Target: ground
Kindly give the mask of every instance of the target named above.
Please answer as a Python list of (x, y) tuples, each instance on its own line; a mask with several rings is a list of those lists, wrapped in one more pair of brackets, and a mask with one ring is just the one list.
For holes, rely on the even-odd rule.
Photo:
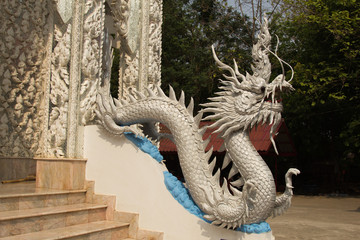
[(314, 196), (294, 196), (292, 200), (292, 205), (288, 211), (283, 215), (275, 218), (271, 218), (267, 220), (271, 227), (276, 240), (345, 240), (360, 239), (360, 197), (336, 197)]

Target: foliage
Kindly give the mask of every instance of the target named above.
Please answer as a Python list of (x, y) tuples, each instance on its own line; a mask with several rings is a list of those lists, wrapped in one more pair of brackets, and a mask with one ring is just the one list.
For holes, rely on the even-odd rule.
[(273, 27), (282, 40), (279, 52), (286, 52), (285, 59), (292, 59), (291, 63), (294, 67), (295, 73), (295, 79), (292, 83), (296, 90), (292, 95), (288, 96), (285, 102), (285, 114), (297, 144), (300, 153), (309, 158), (308, 161), (316, 161), (323, 160), (335, 163), (339, 170), (355, 164), (360, 165), (360, 108), (359, 104), (360, 90), (359, 80), (360, 64), (359, 50), (360, 42), (360, 3), (354, 0), (312, 0), (306, 1), (284, 0), (282, 7), (287, 9), (287, 15), (282, 17)]
[(164, 89), (171, 85), (178, 91), (182, 89), (189, 95), (193, 97), (195, 101), (196, 110), (199, 110), (198, 104), (206, 102), (208, 97), (217, 89), (219, 75), (220, 73), (216, 67), (211, 52), (211, 45), (215, 43), (215, 48), (218, 55), (223, 61), (232, 64), (233, 57), (237, 60), (240, 70), (245, 71), (251, 58), (250, 51), (251, 40), (245, 26), (247, 22), (242, 19), (241, 15), (232, 8), (226, 5), (226, 1), (212, 0), (164, 0), (163, 14), (164, 18), (163, 25), (163, 37), (162, 42), (163, 46), (162, 65), (162, 84)]
[(113, 48), (113, 64), (111, 70), (110, 89), (111, 96), (115, 98), (118, 98), (119, 92), (119, 71), (120, 53), (120, 49), (116, 48)]

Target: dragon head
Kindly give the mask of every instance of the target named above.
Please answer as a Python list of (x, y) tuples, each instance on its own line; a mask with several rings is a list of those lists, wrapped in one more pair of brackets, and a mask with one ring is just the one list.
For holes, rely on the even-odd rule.
[[(201, 105), (207, 107), (202, 111), (215, 113), (207, 117), (202, 120), (217, 120), (209, 127), (219, 127), (215, 132), (222, 132), (222, 136), (225, 138), (231, 133), (239, 130), (248, 131), (253, 127), (257, 125), (266, 123), (272, 126), (270, 132), (270, 136), (276, 152), (277, 150), (273, 138), (274, 132), (281, 120), (281, 113), (283, 109), (281, 98), (281, 93), (285, 93), (294, 89), (290, 83), (293, 75), (289, 81), (285, 81), (285, 73), (283, 63), (289, 66), (293, 72), (292, 67), (277, 56), (276, 51), (272, 52), (269, 48), (271, 38), (267, 26), (267, 20), (265, 19), (260, 31), (257, 43), (253, 46), (252, 55), (254, 64), (252, 66), (253, 74), (246, 73), (246, 77), (239, 72), (236, 62), (234, 60), (234, 69), (220, 61), (216, 55), (213, 45), (212, 48), (213, 56), (219, 68), (228, 71), (230, 75), (223, 75), (226, 80), (220, 80), (221, 85), (219, 88), (224, 91), (217, 92), (218, 97), (209, 98), (211, 102)], [(280, 62), (283, 72), (270, 82), (271, 66), (268, 56), (271, 52)]]

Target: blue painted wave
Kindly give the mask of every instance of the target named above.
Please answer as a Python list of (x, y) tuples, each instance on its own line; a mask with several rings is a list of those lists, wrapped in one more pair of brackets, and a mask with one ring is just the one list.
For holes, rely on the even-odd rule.
[(125, 132), (125, 137), (132, 142), (144, 152), (148, 154), (152, 157), (158, 162), (161, 162), (163, 159), (163, 157), (156, 146), (152, 144), (152, 142), (145, 137), (136, 136), (135, 134), (129, 132)]
[(269, 232), (272, 230), (267, 222), (261, 222), (259, 223), (247, 224), (241, 225), (241, 226), (238, 230), (245, 233), (257, 233), (257, 234)]
[(172, 195), (186, 210), (202, 219), (205, 220), (203, 217), (204, 213), (201, 210), (196, 204), (193, 200), (188, 190), (183, 184), (183, 183), (170, 173), (170, 172), (165, 171), (163, 172), (164, 176), (164, 181), (167, 188)]

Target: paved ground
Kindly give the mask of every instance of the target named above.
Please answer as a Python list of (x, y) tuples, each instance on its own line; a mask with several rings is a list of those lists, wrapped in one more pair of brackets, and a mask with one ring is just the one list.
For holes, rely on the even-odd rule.
[(293, 196), (292, 205), (288, 211), (283, 215), (275, 218), (271, 218), (267, 220), (271, 227), (276, 240), (351, 240), (360, 239), (360, 198), (341, 197)]

